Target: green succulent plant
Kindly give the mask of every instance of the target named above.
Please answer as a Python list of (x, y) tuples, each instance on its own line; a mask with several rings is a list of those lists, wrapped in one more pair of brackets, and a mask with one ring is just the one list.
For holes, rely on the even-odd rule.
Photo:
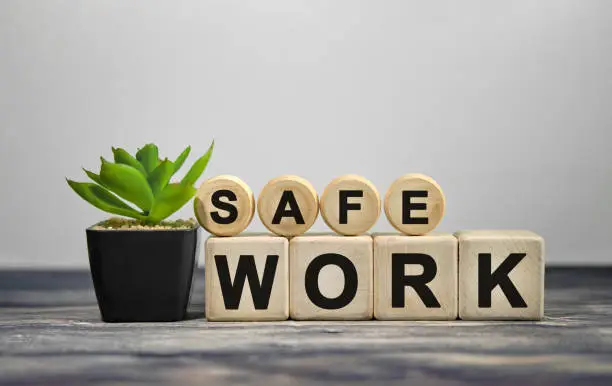
[(112, 148), (115, 163), (107, 161), (101, 156), (101, 166), (99, 174), (83, 169), (87, 175), (94, 183), (88, 182), (76, 182), (70, 179), (66, 179), (71, 188), (82, 198), (97, 208), (109, 213), (136, 219), (146, 224), (157, 224), (177, 211), (187, 203), (194, 195), (196, 191), (194, 185), (207, 166), (214, 147), (214, 140), (206, 153), (195, 162), (180, 182), (169, 182), (173, 175), (180, 169), (191, 151), (191, 147), (187, 147), (173, 162), (167, 159), (159, 159), (157, 146), (153, 144), (148, 144), (138, 150), (134, 157), (122, 148)]

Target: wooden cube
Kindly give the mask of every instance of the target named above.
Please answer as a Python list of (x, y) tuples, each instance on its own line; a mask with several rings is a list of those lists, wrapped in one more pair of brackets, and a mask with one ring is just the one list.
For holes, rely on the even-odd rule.
[(373, 242), (370, 236), (347, 237), (328, 234), (293, 237), (290, 241), (290, 315), (292, 319), (301, 320), (367, 320), (372, 318), (373, 306)]
[(245, 235), (233, 237), (211, 237), (206, 241), (205, 268), (205, 306), (206, 318), (210, 321), (257, 321), (286, 320), (289, 315), (289, 266), (288, 243), (287, 238), (268, 235)]
[(425, 236), (409, 236), (397, 234), (374, 234), (374, 317), (380, 320), (453, 320), (457, 318), (458, 296), (457, 280), (458, 272), (458, 240), (451, 234), (433, 233)]
[(462, 231), (456, 233), (459, 243), (459, 318), (467, 320), (498, 320), (502, 319), (517, 320), (540, 320), (543, 316), (544, 298), (544, 240), (532, 231), (484, 231)]

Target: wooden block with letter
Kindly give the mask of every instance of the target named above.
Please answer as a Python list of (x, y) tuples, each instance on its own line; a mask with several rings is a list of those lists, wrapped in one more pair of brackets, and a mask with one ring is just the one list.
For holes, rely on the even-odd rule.
[(544, 240), (532, 231), (508, 231), (480, 230), (482, 231), (461, 231), (456, 233), (459, 243), (459, 318), (469, 320), (496, 320), (500, 319), (519, 320), (539, 320), (543, 317), (544, 299)]
[(326, 224), (335, 231), (340, 234), (353, 236), (362, 234), (370, 229), (376, 222), (379, 216), (381, 208), (380, 199), (377, 189), (371, 182), (363, 177), (356, 175), (346, 175), (336, 178), (328, 184), (321, 196), (320, 201), (320, 208), (321, 214)]
[(373, 306), (373, 259), (372, 238), (368, 236), (347, 237), (330, 234), (296, 236), (290, 240), (290, 314), (292, 319), (301, 320), (367, 320), (372, 318)]
[(212, 236), (206, 240), (205, 271), (205, 306), (206, 318), (210, 321), (252, 321), (285, 320), (289, 317), (289, 267), (288, 242), (287, 238), (270, 235), (245, 235), (233, 237), (218, 237)]
[(435, 233), (422, 236), (410, 236), (398, 234), (374, 234), (374, 317), (380, 320), (453, 320), (457, 318), (457, 282), (458, 268), (457, 253), (458, 245), (457, 240), (452, 234)]
[(258, 214), (264, 226), (277, 235), (290, 237), (299, 235), (307, 231), (315, 222), (319, 212), (319, 205), (317, 192), (311, 184), (306, 180), (298, 176), (290, 175), (285, 175), (270, 180), (264, 187), (260, 193), (258, 198), (257, 205)]
[(445, 197), (439, 184), (429, 176), (415, 173), (403, 175), (394, 181), (388, 189), (385, 198), (384, 209), (389, 222), (399, 231), (408, 235), (423, 235), (428, 233), (435, 229), (442, 219), (445, 211)]
[(199, 188), (194, 198), (194, 209), (195, 215), (199, 222), (208, 232), (218, 236), (233, 236), (238, 234), (244, 230), (249, 224), (254, 216), (255, 206), (254, 196), (249, 186), (237, 177), (229, 175), (221, 175), (209, 179), (203, 182)]

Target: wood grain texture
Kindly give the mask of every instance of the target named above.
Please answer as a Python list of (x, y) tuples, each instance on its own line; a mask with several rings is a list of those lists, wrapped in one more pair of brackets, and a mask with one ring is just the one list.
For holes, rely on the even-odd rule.
[[(373, 311), (373, 242), (371, 236), (360, 236), (348, 237), (329, 234), (322, 234), (295, 237), (290, 240), (290, 315), (293, 320), (358, 320), (371, 319)], [(356, 269), (358, 283), (355, 296), (349, 304), (339, 309), (324, 309), (315, 305), (307, 295), (305, 287), (305, 276), (307, 268), (318, 256), (331, 253), (341, 255), (349, 259)], [(345, 285), (345, 276), (342, 270), (334, 265), (328, 265), (321, 269), (318, 278), (318, 287), (323, 295), (328, 298), (337, 298), (342, 292)]]
[[(474, 230), (456, 232), (459, 243), (459, 318), (466, 320), (516, 319), (537, 320), (543, 318), (544, 306), (544, 240), (538, 235), (530, 231), (516, 230)], [(525, 308), (513, 307), (499, 285), (492, 290), (490, 307), (479, 306), (479, 296), (478, 292), (479, 280), (479, 254), (491, 254), (491, 272), (495, 271), (510, 255), (516, 253), (525, 254), (524, 258), (509, 272), (508, 276), (518, 292), (527, 304)]]
[[(317, 192), (311, 184), (306, 180), (298, 176), (290, 175), (285, 175), (270, 180), (264, 187), (260, 193), (257, 202), (257, 211), (262, 222), (267, 229), (276, 234), (282, 236), (296, 236), (305, 233), (315, 222), (319, 212), (319, 205)], [(279, 223), (274, 223), (274, 217), (280, 205), (282, 210), (292, 208), (288, 203), (284, 203), (280, 200), (285, 192), (290, 192), (296, 203), (304, 223), (298, 223), (297, 219), (292, 217), (285, 217), (281, 218)]]
[[(320, 199), (320, 209), (322, 217), (327, 225), (333, 230), (339, 234), (352, 236), (356, 235), (360, 235), (368, 231), (376, 222), (380, 214), (381, 208), (381, 202), (379, 194), (375, 186), (368, 180), (362, 176), (354, 175), (345, 175), (336, 178), (329, 183), (323, 192)], [(359, 205), (359, 209), (354, 209), (346, 210), (346, 219), (341, 219), (340, 213), (341, 191), (351, 191), (356, 192), (362, 196), (356, 197), (346, 198), (346, 202), (350, 205)]]
[(345, 322), (290, 321), (241, 323), (229, 322), (209, 322), (204, 319), (204, 271), (199, 269), (195, 278), (189, 320), (169, 323), (106, 324), (101, 323), (89, 271), (0, 271), (0, 385), (84, 385), (109, 386), (138, 384), (157, 385), (225, 385), (239, 384), (248, 386), (333, 384), (458, 386), (469, 385), (498, 385), (602, 386), (612, 384), (612, 267), (582, 268), (547, 268), (546, 278), (546, 313), (542, 321), (367, 321)]
[[(206, 240), (206, 247), (205, 264), (207, 285), (206, 290), (206, 314), (209, 321), (253, 321), (286, 320), (289, 315), (289, 275), (288, 242), (286, 238), (269, 235), (261, 235), (245, 234), (240, 236), (230, 237), (211, 237)], [(269, 302), (265, 309), (256, 309), (254, 303), (247, 277), (243, 288), (238, 309), (228, 309), (225, 304), (215, 258), (216, 254), (226, 256), (232, 283), (235, 283), (236, 269), (241, 255), (253, 255), (257, 270), (259, 285), (264, 277), (264, 269), (269, 255), (278, 256), (278, 262), (275, 269), (273, 285), (270, 293)]]
[[(234, 236), (245, 230), (252, 220), (255, 210), (255, 201), (253, 193), (249, 186), (238, 177), (229, 175), (219, 175), (203, 182), (199, 188), (194, 198), (194, 209), (195, 215), (199, 223), (210, 233), (219, 236)], [(226, 224), (215, 221), (210, 213), (215, 212), (222, 218), (228, 218), (229, 214), (227, 211), (216, 207), (213, 203), (212, 195), (221, 190), (225, 190), (231, 192), (235, 195), (235, 200), (230, 201), (225, 196), (221, 201), (225, 203), (230, 203), (235, 207), (237, 212), (235, 218), (232, 222)]]
[[(376, 319), (383, 320), (453, 320), (457, 318), (458, 296), (458, 241), (452, 234), (434, 233), (423, 236), (409, 236), (398, 234), (374, 234), (374, 315)], [(392, 262), (394, 254), (427, 254), (435, 263), (436, 275), (427, 285), (440, 307), (427, 307), (423, 300), (412, 287), (404, 287), (404, 308), (398, 308), (392, 307)], [(403, 273), (410, 276), (418, 276), (424, 273), (424, 265), (413, 264), (405, 266)]]

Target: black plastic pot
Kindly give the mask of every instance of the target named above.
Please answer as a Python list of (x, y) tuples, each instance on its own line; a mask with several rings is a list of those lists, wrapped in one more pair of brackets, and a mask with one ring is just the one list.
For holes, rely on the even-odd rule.
[(91, 273), (97, 299), (103, 322), (160, 322), (184, 320), (187, 310), (196, 260), (198, 241), (198, 228), (183, 230), (100, 230), (90, 228), (86, 230)]

